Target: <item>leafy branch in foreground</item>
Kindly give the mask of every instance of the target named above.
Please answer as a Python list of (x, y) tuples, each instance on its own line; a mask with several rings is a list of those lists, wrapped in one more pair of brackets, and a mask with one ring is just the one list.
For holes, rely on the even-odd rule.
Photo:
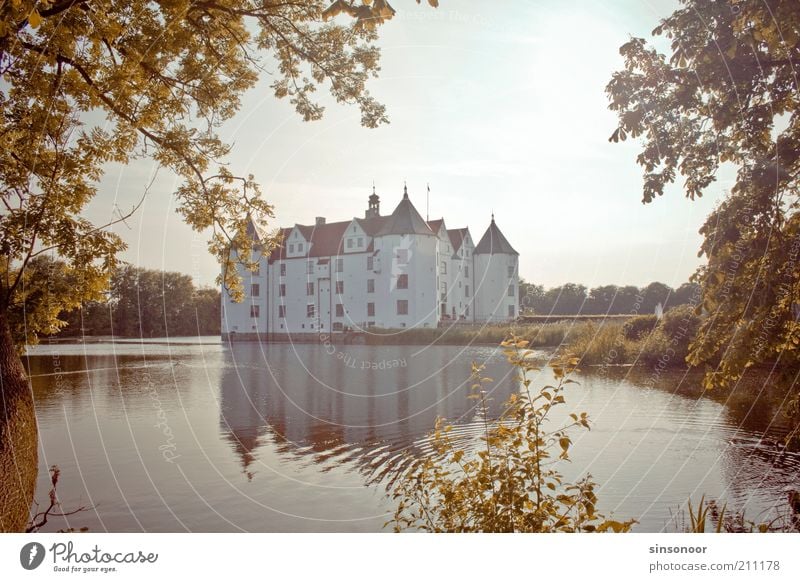
[(414, 460), (394, 484), (392, 494), (398, 505), (392, 520), (394, 530), (415, 529), (434, 532), (628, 532), (636, 520), (620, 522), (606, 519), (596, 511), (597, 498), (590, 474), (575, 483), (566, 483), (559, 469), (559, 463), (568, 462), (572, 441), (570, 434), (576, 429), (590, 429), (587, 413), (572, 414), (555, 430), (547, 430), (553, 408), (565, 404), (564, 387), (576, 381), (569, 378), (578, 359), (568, 358), (551, 363), (557, 382), (532, 393), (529, 373), (539, 370), (531, 362), (532, 352), (527, 341), (512, 337), (501, 344), (508, 360), (516, 369), (523, 390), (507, 399), (501, 417), (495, 421), (489, 420), (485, 385), (492, 380), (482, 376), (483, 367), (473, 364), (472, 398), (478, 401), (477, 411), (483, 423), (483, 433), (475, 447), (459, 446), (451, 436), (452, 427), (439, 418), (432, 436), (433, 452), (424, 458)]

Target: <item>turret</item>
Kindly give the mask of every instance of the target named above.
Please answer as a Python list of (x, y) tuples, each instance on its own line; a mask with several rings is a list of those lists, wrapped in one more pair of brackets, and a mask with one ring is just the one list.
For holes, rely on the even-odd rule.
[(376, 193), (374, 183), (372, 193), (369, 197), (368, 202), (368, 208), (365, 213), (365, 218), (368, 219), (378, 217), (380, 216), (380, 201), (379, 197)]
[(518, 315), (519, 282), (518, 271), (518, 253), (510, 244), (498, 227), (492, 214), (490, 224), (474, 251), (475, 291), (475, 313), (477, 321), (507, 321), (515, 319)]

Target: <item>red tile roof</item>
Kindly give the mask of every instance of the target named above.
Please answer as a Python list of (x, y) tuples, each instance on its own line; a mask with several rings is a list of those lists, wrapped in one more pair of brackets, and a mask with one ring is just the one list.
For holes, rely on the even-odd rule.
[(430, 221), (427, 223), (431, 229), (434, 233), (438, 234), (439, 230), (444, 222), (444, 218), (442, 218)]
[[(346, 231), (352, 220), (310, 226), (306, 225), (296, 225), (303, 235), (311, 244), (310, 252), (305, 256), (309, 258), (345, 255), (343, 242)], [(355, 219), (368, 236), (372, 236), (378, 232), (388, 217), (376, 217), (368, 219)], [(273, 250), (269, 258), (270, 263), (285, 257), (285, 243)], [(284, 242), (295, 227), (281, 229)], [(369, 252), (375, 249), (371, 243), (363, 252)]]
[(453, 247), (454, 253), (458, 251), (469, 232), (468, 228), (462, 228), (458, 229), (448, 229), (447, 233), (449, 237), (451, 244)]

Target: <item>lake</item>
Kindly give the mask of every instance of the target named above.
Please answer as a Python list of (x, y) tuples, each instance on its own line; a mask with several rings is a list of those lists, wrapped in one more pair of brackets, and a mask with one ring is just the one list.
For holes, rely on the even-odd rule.
[[(453, 433), (468, 443), (481, 432), (469, 394), (471, 362), (486, 364), (493, 415), (520, 384), (499, 350), (490, 347), (420, 346), (335, 346), (241, 343), (228, 346), (213, 337), (83, 344), (46, 344), (31, 348), (24, 359), (31, 375), (40, 432), (40, 466), (37, 499), (45, 503), (49, 489), (48, 467), (55, 464), (62, 470), (58, 490), (64, 512), (82, 506), (92, 507), (67, 518), (51, 518), (44, 531), (86, 527), (91, 531), (133, 532), (144, 531), (380, 531), (394, 508), (385, 487), (405, 461), (405, 450), (423, 455), (437, 415), (456, 423)], [(637, 518), (636, 531), (675, 530), (671, 520), (689, 498), (712, 497), (745, 512), (748, 518), (767, 517), (771, 507), (784, 502), (787, 487), (798, 487), (800, 455), (777, 446), (787, 427), (770, 404), (742, 399), (728, 401), (696, 396), (699, 376), (672, 372), (655, 379), (646, 372), (622, 368), (575, 374), (578, 385), (567, 386), (565, 413), (587, 411), (593, 423), (591, 431), (575, 432), (572, 459), (561, 471), (571, 480), (590, 472), (598, 483), (599, 510), (618, 519)], [(555, 382), (547, 367), (533, 378), (534, 385)]]

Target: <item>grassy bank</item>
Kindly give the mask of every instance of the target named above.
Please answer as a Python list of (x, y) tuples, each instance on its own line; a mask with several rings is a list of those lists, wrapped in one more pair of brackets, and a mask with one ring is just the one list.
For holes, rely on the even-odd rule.
[(422, 344), (449, 345), (489, 345), (496, 346), (512, 335), (529, 340), (531, 347), (553, 347), (561, 345), (578, 329), (587, 325), (587, 322), (569, 322), (561, 321), (552, 323), (485, 325), (441, 327), (437, 328), (391, 329), (370, 328), (370, 333), (365, 336), (367, 344), (378, 345)]
[(653, 315), (622, 317), (550, 320), (544, 322), (495, 325), (481, 325), (405, 329), (401, 330), (372, 328), (365, 338), (366, 343), (374, 345), (426, 344), (431, 345), (496, 345), (513, 335), (528, 342), (532, 348), (555, 347), (562, 353), (568, 352), (578, 357), (582, 366), (603, 365), (638, 365), (683, 368), (690, 343), (699, 325), (699, 319), (687, 305), (669, 310), (660, 320)]
[(581, 365), (633, 365), (658, 366), (666, 368), (685, 367), (690, 344), (699, 326), (700, 320), (689, 306), (681, 306), (668, 311), (660, 320), (653, 315), (637, 316), (626, 321), (608, 320), (601, 322), (588, 322), (572, 331), (565, 349), (580, 358)]

